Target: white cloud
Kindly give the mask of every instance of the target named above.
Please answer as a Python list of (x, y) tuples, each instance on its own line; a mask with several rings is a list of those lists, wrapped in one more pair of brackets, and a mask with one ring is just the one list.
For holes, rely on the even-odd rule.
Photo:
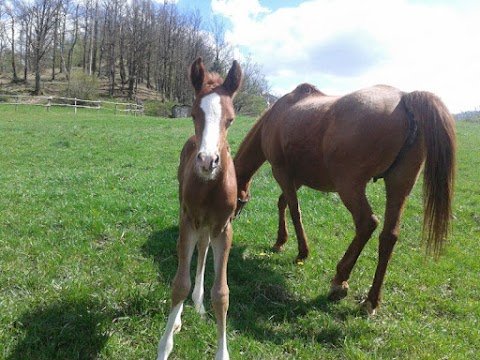
[(218, 13), (231, 18), (236, 18), (255, 17), (261, 14), (270, 12), (270, 10), (266, 8), (261, 6), (258, 0), (212, 0), (211, 3), (212, 10), (214, 13)]
[(408, 91), (419, 89), (432, 91), (442, 97), (452, 111), (470, 110), (480, 105), (480, 48), (476, 46), (480, 13), (480, 4), (476, 2), (430, 2), (399, 0), (386, 1), (378, 0), (310, 0), (292, 8), (267, 9), (257, 0), (212, 0), (212, 10), (217, 14), (223, 15), (231, 21), (231, 31), (227, 33), (228, 40), (238, 46), (262, 66), (274, 90), (279, 93), (291, 91), (297, 84), (306, 81), (314, 84), (327, 93), (341, 94), (377, 83), (386, 83)]

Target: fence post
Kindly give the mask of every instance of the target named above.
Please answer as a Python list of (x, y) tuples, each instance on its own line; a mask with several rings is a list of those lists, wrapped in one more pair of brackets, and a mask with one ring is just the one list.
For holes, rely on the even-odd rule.
[(51, 104), (51, 101), (52, 97), (49, 97), (48, 100), (46, 107), (47, 108), (47, 112), (49, 112)]
[(77, 114), (77, 99), (75, 96), (74, 101), (74, 113)]
[(17, 112), (19, 100), (19, 95), (16, 96), (15, 111)]
[(114, 108), (114, 115), (118, 114), (117, 113), (117, 103), (115, 103)]

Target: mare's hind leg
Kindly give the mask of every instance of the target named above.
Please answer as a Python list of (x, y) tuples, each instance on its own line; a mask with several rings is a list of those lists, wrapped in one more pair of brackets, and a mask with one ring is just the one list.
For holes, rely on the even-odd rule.
[(277, 240), (273, 247), (273, 251), (278, 252), (285, 250), (285, 244), (288, 239), (288, 233), (286, 221), (286, 214), (287, 202), (285, 197), (282, 192), (278, 200), (278, 210), (279, 220), (278, 227)]
[(385, 181), (386, 192), (387, 196), (385, 214), (385, 221), (384, 226), (379, 238), (378, 263), (373, 282), (367, 298), (363, 303), (363, 305), (369, 314), (374, 314), (381, 300), (381, 291), (388, 264), (399, 234), (399, 228), (404, 206), (411, 190), (415, 184), (421, 165), (421, 155), (416, 156), (413, 165), (411, 161), (408, 166), (403, 163), (394, 168), (393, 171), (386, 176)]
[(178, 264), (177, 271), (171, 286), (171, 308), (165, 331), (159, 343), (157, 360), (166, 360), (170, 354), (173, 348), (173, 334), (181, 329), (181, 316), (183, 309), (183, 304), (190, 291), (191, 286), (190, 273), (190, 266), (191, 260), (197, 240), (197, 235), (187, 220), (182, 219), (180, 227), (180, 233), (177, 244)]
[(294, 262), (301, 262), (307, 258), (309, 253), (308, 242), (304, 229), (302, 221), (300, 208), (297, 195), (297, 188), (294, 183), (294, 179), (282, 168), (273, 168), (272, 171), (274, 176), (281, 188), (288, 206), (297, 237), (298, 247), (298, 254)]
[(337, 301), (345, 297), (348, 291), (348, 280), (352, 270), (362, 250), (376, 228), (378, 224), (378, 220), (372, 211), (365, 194), (366, 183), (361, 185), (347, 184), (339, 190), (339, 194), (343, 202), (352, 215), (354, 221), (356, 233), (352, 242), (343, 257), (337, 265), (336, 270), (336, 274), (331, 284), (331, 288), (328, 297), (331, 301)]
[(215, 277), (214, 284), (211, 291), (211, 300), (217, 322), (218, 347), (215, 360), (229, 360), (229, 355), (227, 347), (226, 327), (227, 315), (229, 304), (229, 290), (227, 282), (227, 266), (232, 240), (232, 230), (231, 223), (228, 224), (224, 231), (216, 238), (212, 239), (212, 248), (214, 256), (214, 261)]

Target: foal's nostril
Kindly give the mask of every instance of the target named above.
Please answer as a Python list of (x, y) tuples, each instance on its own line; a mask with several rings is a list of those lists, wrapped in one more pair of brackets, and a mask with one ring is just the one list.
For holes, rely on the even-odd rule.
[(219, 155), (216, 155), (213, 161), (213, 166), (214, 168), (218, 166), (219, 165), (220, 159)]

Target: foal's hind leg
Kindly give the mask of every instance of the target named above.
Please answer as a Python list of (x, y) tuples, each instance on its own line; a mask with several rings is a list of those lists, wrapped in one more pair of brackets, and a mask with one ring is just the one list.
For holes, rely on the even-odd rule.
[(348, 280), (352, 270), (362, 250), (379, 223), (377, 218), (372, 211), (365, 194), (366, 183), (361, 185), (348, 184), (338, 191), (343, 202), (351, 213), (355, 224), (356, 235), (343, 257), (338, 264), (336, 268), (336, 274), (331, 284), (331, 289), (329, 293), (328, 298), (333, 301), (337, 301), (345, 297), (348, 291)]
[(278, 211), (279, 219), (277, 236), (277, 240), (273, 247), (273, 251), (278, 252), (285, 250), (285, 244), (288, 239), (288, 233), (286, 221), (286, 214), (287, 202), (285, 197), (282, 192), (278, 200)]
[(190, 291), (191, 286), (190, 273), (190, 266), (191, 260), (197, 240), (197, 235), (190, 225), (190, 223), (183, 218), (180, 227), (180, 233), (177, 244), (178, 264), (177, 271), (171, 286), (171, 308), (165, 331), (159, 343), (157, 360), (166, 360), (170, 354), (173, 348), (173, 334), (181, 329), (181, 316), (183, 309), (183, 304)]

